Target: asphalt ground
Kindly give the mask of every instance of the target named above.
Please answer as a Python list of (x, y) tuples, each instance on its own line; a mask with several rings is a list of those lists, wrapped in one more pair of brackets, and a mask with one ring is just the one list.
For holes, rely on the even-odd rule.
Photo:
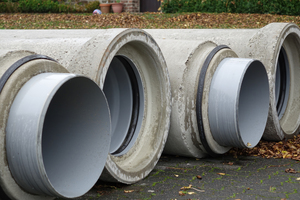
[(181, 157), (163, 155), (152, 172), (144, 179), (134, 184), (130, 185), (115, 183), (98, 182), (88, 193), (75, 200), (87, 200), (130, 199), (159, 199), (179, 200), (196, 199), (206, 200), (238, 199), (242, 200), (265, 199), (296, 200), (300, 199), (300, 162), (289, 159), (284, 159), (264, 158), (251, 156), (247, 157), (243, 156), (237, 157), (225, 155), (215, 158), (208, 158), (200, 159)]

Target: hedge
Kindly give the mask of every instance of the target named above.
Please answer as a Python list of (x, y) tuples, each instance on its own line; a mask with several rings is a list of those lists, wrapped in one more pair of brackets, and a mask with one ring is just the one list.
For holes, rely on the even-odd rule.
[(73, 4), (59, 3), (58, 1), (48, 0), (20, 0), (17, 2), (5, 2), (5, 0), (1, 0), (0, 5), (0, 13), (14, 13), (18, 12), (27, 13), (77, 13), (92, 13), (94, 9), (100, 8), (99, 7), (99, 1), (93, 1), (86, 4), (81, 5), (79, 4)]
[(194, 12), (223, 13), (221, 12), (231, 13), (257, 13), (264, 14), (269, 13), (269, 14), (292, 15), (300, 15), (300, 0), (164, 0), (161, 8), (163, 12), (168, 13)]

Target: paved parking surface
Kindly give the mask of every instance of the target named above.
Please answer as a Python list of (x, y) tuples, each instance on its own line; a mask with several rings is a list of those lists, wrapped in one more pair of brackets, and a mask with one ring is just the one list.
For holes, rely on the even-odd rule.
[[(94, 188), (82, 197), (75, 200), (138, 199), (175, 199), (179, 200), (194, 199), (208, 200), (233, 199), (249, 200), (256, 199), (288, 199), (295, 200), (300, 199), (300, 162), (288, 159), (268, 159), (257, 157), (241, 157), (235, 158), (232, 156), (223, 156), (216, 158), (210, 158), (200, 159), (169, 156), (163, 155), (155, 168), (147, 178), (133, 185), (113, 184), (102, 182), (98, 182)], [(180, 189), (186, 187), (185, 191)]]

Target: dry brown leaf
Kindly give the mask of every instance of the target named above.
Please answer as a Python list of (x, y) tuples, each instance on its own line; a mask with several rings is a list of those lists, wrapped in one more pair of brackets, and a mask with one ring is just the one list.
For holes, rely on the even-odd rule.
[(202, 176), (198, 175), (197, 176), (196, 175), (197, 179), (202, 179)]
[(186, 195), (185, 194), (185, 193), (182, 192), (184, 191), (179, 191), (179, 195), (182, 196)]
[(291, 168), (289, 168), (284, 171), (287, 173), (294, 173), (294, 174), (299, 172), (295, 171), (295, 169)]
[(124, 190), (124, 193), (130, 193), (134, 192), (134, 190)]

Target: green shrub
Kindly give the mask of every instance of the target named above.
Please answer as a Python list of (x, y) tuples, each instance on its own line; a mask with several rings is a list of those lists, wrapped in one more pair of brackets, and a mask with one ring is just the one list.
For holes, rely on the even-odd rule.
[(92, 13), (95, 9), (99, 9), (99, 1), (93, 1), (91, 2), (90, 2), (85, 5), (85, 10), (86, 8), (85, 12), (90, 13)]
[(55, 13), (59, 12), (59, 3), (52, 0), (20, 0), (19, 3), (19, 10), (20, 8), (21, 12), (30, 13), (46, 13), (51, 12)]
[(238, 13), (258, 13), (263, 14), (268, 13), (273, 14), (300, 15), (300, 0), (165, 0), (162, 4), (162, 11), (166, 13), (189, 12), (212, 12), (219, 13), (223, 12)]
[[(78, 3), (60, 3), (56, 0), (20, 0), (17, 2), (12, 2), (9, 0), (10, 2), (0, 2), (0, 13), (13, 13), (17, 12), (30, 13), (80, 13), (92, 13), (94, 9), (100, 8), (99, 7), (99, 1), (94, 1), (83, 4)], [(0, 0), (1, 1), (7, 1), (5, 0)]]
[(0, 13), (14, 13), (19, 12), (18, 7), (18, 3), (6, 2), (0, 2)]

